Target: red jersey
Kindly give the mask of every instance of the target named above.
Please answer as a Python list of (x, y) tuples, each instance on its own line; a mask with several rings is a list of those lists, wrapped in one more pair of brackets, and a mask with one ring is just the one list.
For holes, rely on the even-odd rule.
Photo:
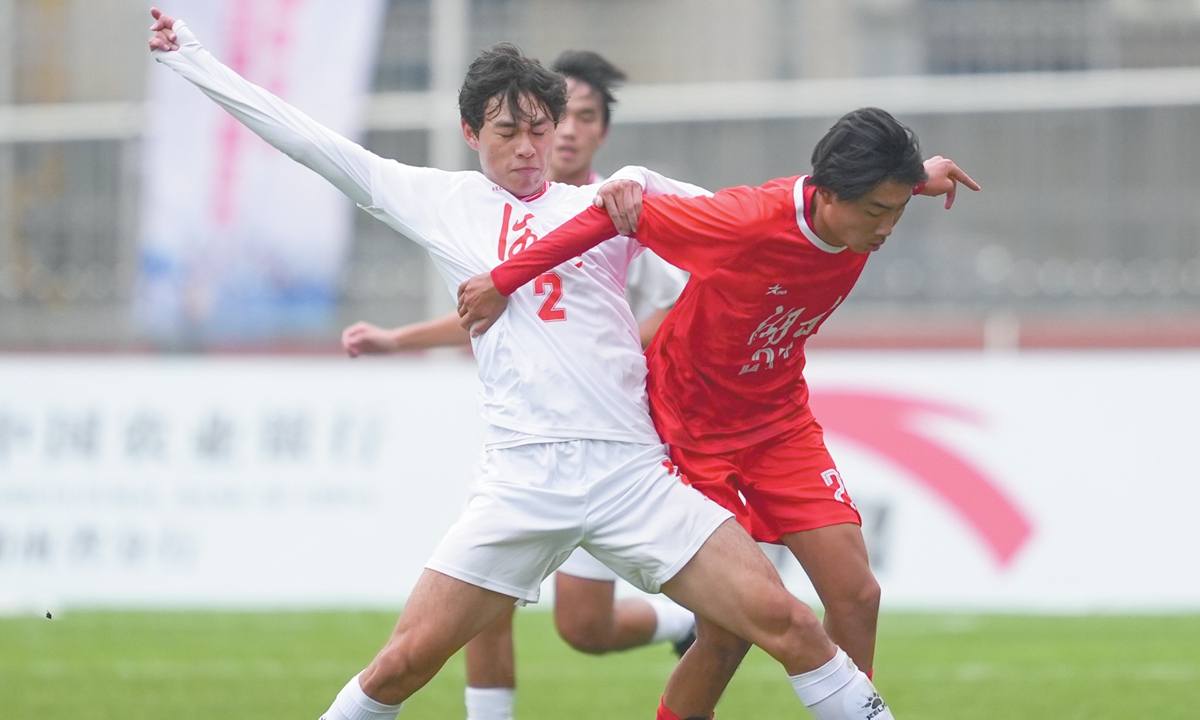
[[(804, 176), (773, 180), (761, 186), (724, 189), (711, 197), (646, 196), (636, 238), (665, 260), (693, 274), (690, 281), (647, 350), (651, 415), (663, 440), (703, 454), (725, 452), (755, 444), (809, 422), (808, 389), (803, 376), (805, 342), (846, 297), (860, 275), (868, 256), (829, 245), (818, 238), (810, 226), (815, 188), (805, 187)], [(505, 295), (537, 274), (573, 256), (613, 234), (614, 228), (604, 211), (592, 207), (493, 271), (492, 278)]]

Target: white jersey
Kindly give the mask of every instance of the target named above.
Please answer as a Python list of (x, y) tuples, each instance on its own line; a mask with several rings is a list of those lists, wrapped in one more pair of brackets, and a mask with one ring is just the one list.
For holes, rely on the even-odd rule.
[(625, 297), (638, 324), (642, 322), (655, 312), (672, 308), (688, 281), (688, 273), (669, 264), (647, 248), (630, 263), (627, 274)]
[[(689, 276), (687, 272), (667, 263), (649, 249), (644, 249), (642, 253), (632, 260), (627, 271), (625, 296), (637, 323), (642, 323), (654, 313), (661, 310), (669, 310), (674, 305), (687, 283)], [(593, 172), (589, 180), (589, 184), (602, 185), (607, 179)]]
[[(549, 272), (511, 295), (508, 309), (488, 332), (473, 340), (482, 385), (479, 410), (492, 429), (490, 444), (511, 445), (544, 439), (589, 439), (660, 443), (649, 417), (645, 387), (646, 367), (634, 318), (622, 296), (628, 264), (642, 249), (636, 242), (620, 236)], [(365, 210), (427, 249), (453, 297), (460, 283), (492, 268), (586, 208), (598, 188), (547, 183), (535, 196), (518, 199), (477, 172), (452, 172), (409, 166), (376, 155), (324, 127), (214, 60), (182, 22), (175, 23), (180, 50), (154, 53), (156, 59), (188, 79), (266, 141), (326, 178)], [(622, 176), (639, 181), (649, 194), (707, 195), (703, 189), (640, 170)]]

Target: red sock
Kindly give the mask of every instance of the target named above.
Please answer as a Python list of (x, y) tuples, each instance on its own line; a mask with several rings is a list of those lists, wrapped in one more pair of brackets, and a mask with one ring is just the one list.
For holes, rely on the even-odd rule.
[(868, 679), (873, 681), (873, 668), (866, 672)]
[(660, 699), (660, 704), (657, 711), (656, 720), (683, 720), (670, 711), (665, 705), (665, 698)]
[[(660, 704), (657, 711), (656, 720), (684, 720), (681, 718), (668, 709), (665, 705), (665, 698), (660, 699)], [(709, 720), (713, 720), (715, 714), (709, 716)]]

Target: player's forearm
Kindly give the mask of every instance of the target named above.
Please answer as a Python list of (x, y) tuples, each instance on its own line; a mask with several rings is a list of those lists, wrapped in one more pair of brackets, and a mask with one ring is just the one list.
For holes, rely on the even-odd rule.
[(394, 343), (397, 351), (428, 349), (442, 347), (464, 346), (470, 343), (469, 333), (459, 325), (459, 315), (452, 313), (443, 317), (397, 328), (393, 332)]
[(370, 187), (371, 165), (376, 157), (361, 147), (326, 128), (265, 90), (252, 84), (216, 60), (181, 21), (176, 21), (175, 28), (180, 46), (179, 50), (168, 52), (156, 49), (153, 53), (156, 59), (188, 80), (268, 143), (324, 177), (358, 204), (368, 206), (372, 204)]
[(518, 288), (533, 280), (539, 275), (581, 254), (602, 242), (615, 236), (617, 232), (606, 211), (595, 207), (590, 207), (518, 254), (493, 269), (491, 273), (493, 284), (502, 295), (509, 296)]

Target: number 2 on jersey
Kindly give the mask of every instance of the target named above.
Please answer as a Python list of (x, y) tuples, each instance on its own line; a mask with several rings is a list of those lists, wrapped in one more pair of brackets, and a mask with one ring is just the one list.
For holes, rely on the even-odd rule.
[(563, 294), (561, 278), (555, 272), (548, 272), (538, 276), (534, 282), (534, 291), (536, 295), (548, 295), (538, 310), (538, 316), (545, 322), (561, 321), (566, 319), (566, 314), (564, 309), (556, 307)]

